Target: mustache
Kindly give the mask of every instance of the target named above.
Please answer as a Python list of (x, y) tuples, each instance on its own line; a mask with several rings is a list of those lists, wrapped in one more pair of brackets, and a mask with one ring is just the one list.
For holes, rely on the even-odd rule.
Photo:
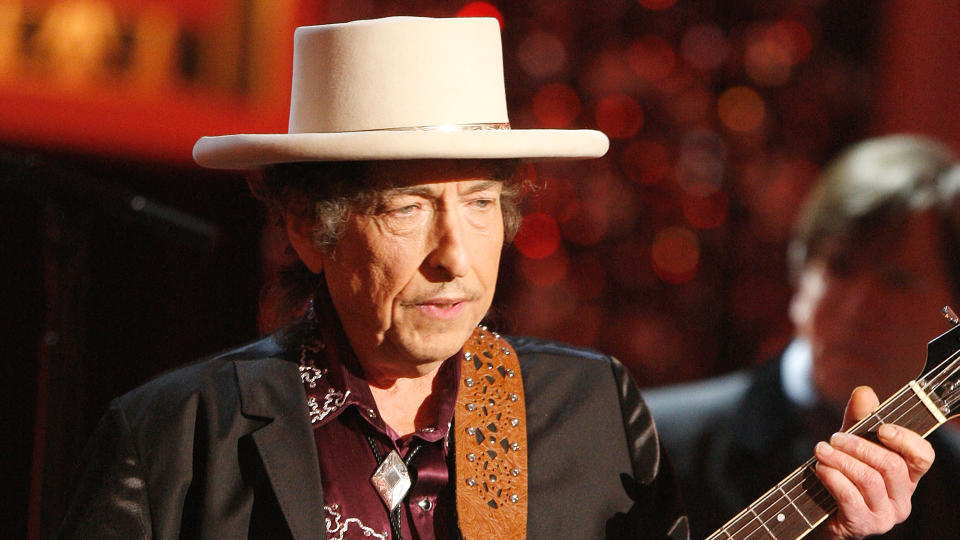
[(452, 285), (448, 283), (444, 284), (432, 290), (419, 292), (415, 294), (411, 297), (402, 299), (400, 303), (403, 305), (413, 305), (429, 303), (438, 299), (449, 299), (459, 301), (477, 301), (481, 296), (481, 292), (475, 288), (458, 285)]

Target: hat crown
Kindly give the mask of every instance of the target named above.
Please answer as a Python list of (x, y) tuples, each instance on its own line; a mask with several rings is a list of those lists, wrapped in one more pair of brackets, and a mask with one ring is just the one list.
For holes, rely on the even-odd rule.
[(294, 58), (289, 133), (329, 133), (397, 129), (466, 124), (508, 123), (504, 85), (499, 23), (493, 18), (465, 18), (439, 19), (415, 17), (391, 17), (382, 19), (297, 28), (294, 40)]

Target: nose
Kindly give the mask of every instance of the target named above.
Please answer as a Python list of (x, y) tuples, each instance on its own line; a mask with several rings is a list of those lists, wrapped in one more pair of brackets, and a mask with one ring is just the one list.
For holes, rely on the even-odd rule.
[(464, 225), (455, 210), (445, 209), (436, 214), (435, 222), (433, 228), (433, 248), (426, 260), (427, 266), (434, 271), (439, 271), (444, 274), (438, 278), (447, 280), (465, 276), (469, 267), (469, 253), (464, 241)]

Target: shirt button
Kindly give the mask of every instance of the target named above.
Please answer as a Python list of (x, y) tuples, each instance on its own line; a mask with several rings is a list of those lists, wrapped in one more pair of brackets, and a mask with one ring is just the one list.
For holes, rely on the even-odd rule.
[(366, 412), (369, 418), (373, 419), (376, 418), (377, 414), (375, 410), (371, 408), (368, 408)]
[(432, 510), (433, 504), (431, 500), (427, 498), (423, 498), (418, 501), (418, 505), (423, 511), (428, 512)]

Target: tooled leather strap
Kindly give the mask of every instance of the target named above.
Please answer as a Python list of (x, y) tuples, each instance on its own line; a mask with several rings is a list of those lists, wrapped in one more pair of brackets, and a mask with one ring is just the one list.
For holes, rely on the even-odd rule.
[(455, 416), (456, 488), (458, 521), (464, 540), (498, 538), (525, 539), (528, 495), (527, 484), (527, 445), (525, 405), (520, 369), (516, 354), (508, 342), (495, 333), (480, 325), (465, 344)]

